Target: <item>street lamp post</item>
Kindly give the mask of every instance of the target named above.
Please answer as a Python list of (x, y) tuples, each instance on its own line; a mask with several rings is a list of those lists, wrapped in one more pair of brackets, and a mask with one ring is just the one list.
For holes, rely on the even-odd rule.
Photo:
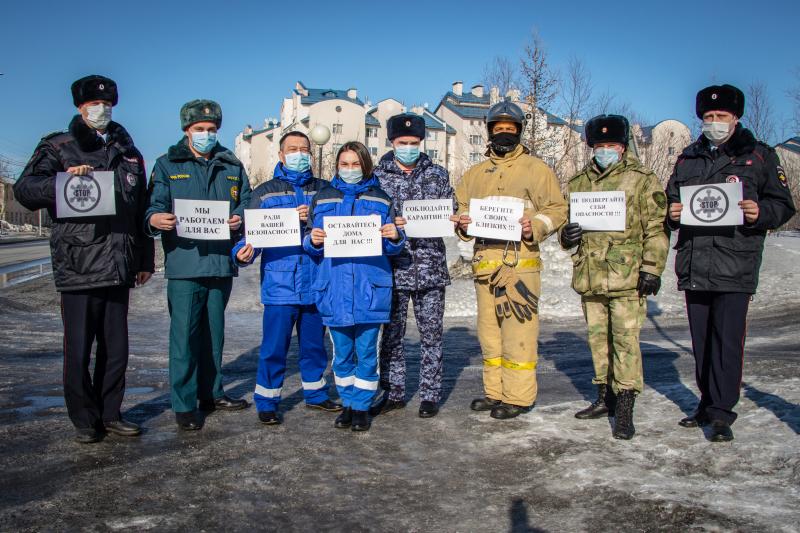
[(322, 173), (322, 160), (323, 146), (327, 143), (330, 138), (331, 134), (330, 130), (324, 125), (319, 124), (314, 126), (310, 132), (310, 139), (318, 146), (317, 169), (317, 173), (316, 177), (323, 178)]

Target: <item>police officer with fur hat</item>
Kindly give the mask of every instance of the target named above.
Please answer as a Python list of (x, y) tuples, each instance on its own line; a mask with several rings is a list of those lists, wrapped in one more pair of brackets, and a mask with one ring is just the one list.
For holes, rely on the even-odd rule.
[(646, 297), (659, 291), (670, 242), (663, 223), (666, 212), (666, 196), (655, 174), (642, 165), (628, 145), (630, 128), (627, 118), (619, 115), (599, 115), (586, 122), (586, 142), (593, 150), (593, 158), (568, 184), (568, 193), (622, 191), (625, 195), (625, 227), (618, 231), (585, 231), (578, 222), (570, 222), (560, 231), (560, 242), (565, 249), (577, 248), (572, 257), (574, 266), (572, 287), (581, 297), (595, 372), (593, 382), (597, 387), (597, 400), (574, 415), (580, 419), (591, 419), (615, 415), (613, 437), (628, 440), (634, 436), (633, 411), (635, 396), (643, 391), (643, 373), (639, 337), (640, 328), (646, 315)]
[[(370, 411), (373, 415), (403, 408), (405, 403), (406, 362), (403, 342), (406, 328), (408, 305), (412, 302), (420, 336), (419, 417), (430, 418), (438, 414), (443, 372), (442, 334), (446, 286), (450, 284), (444, 241), (440, 238), (409, 238), (401, 252), (391, 257), (394, 284), (391, 321), (384, 327), (380, 352), (382, 398)], [(387, 119), (387, 131), (393, 150), (384, 155), (374, 170), (383, 190), (390, 196), (396, 213), (403, 213), (403, 203), (408, 200), (453, 199), (453, 191), (447, 170), (434, 162), (419, 149), (426, 136), (425, 120), (422, 116), (411, 113), (402, 113)], [(400, 217), (398, 227), (402, 227), (406, 220)]]
[[(225, 311), (232, 288), (232, 280), (239, 270), (230, 255), (233, 246), (238, 240), (245, 207), (249, 205), (251, 189), (244, 167), (232, 152), (218, 143), (217, 136), (222, 120), (222, 110), (217, 102), (199, 99), (188, 102), (180, 109), (180, 121), (184, 134), (181, 139), (156, 161), (150, 180), (149, 206), (146, 213), (146, 230), (153, 236), (160, 235), (165, 257), (165, 273), (170, 314), (170, 341), (169, 364), (172, 405), (178, 427), (184, 430), (199, 430), (203, 422), (197, 411), (236, 410), (248, 407), (246, 400), (231, 398), (224, 393), (222, 385), (222, 361), (224, 338)], [(231, 231), (231, 238), (222, 240), (197, 240), (177, 236), (173, 204), (175, 199), (224, 201), (229, 204), (228, 225)]]
[[(679, 290), (685, 291), (700, 400), (695, 413), (679, 421), (681, 426), (692, 428), (710, 424), (713, 443), (734, 439), (731, 426), (738, 416), (733, 410), (739, 399), (743, 366), (747, 311), (752, 295), (756, 292), (766, 232), (784, 225), (795, 212), (785, 173), (774, 150), (758, 140), (740, 122), (745, 110), (745, 97), (741, 90), (728, 84), (710, 86), (698, 91), (696, 98), (696, 115), (702, 122), (702, 135), (679, 156), (666, 190), (669, 204), (667, 223), (672, 230), (678, 230), (675, 266)], [(686, 208), (695, 211), (701, 206), (681, 204), (680, 187), (740, 182), (744, 200), (728, 209), (742, 209), (743, 224), (730, 226), (683, 225), (681, 215)]]
[[(64, 333), (64, 395), (68, 414), (77, 431), (76, 440), (81, 443), (97, 442), (107, 432), (122, 436), (140, 435), (139, 426), (120, 417), (120, 408), (123, 400), (128, 354), (127, 318), (130, 288), (147, 283), (153, 271), (153, 241), (143, 232), (143, 221), (146, 204), (146, 182), (144, 161), (125, 128), (111, 120), (112, 108), (119, 102), (116, 82), (104, 76), (90, 75), (75, 81), (71, 88), (73, 102), (78, 111), (66, 131), (54, 133), (43, 138), (14, 186), (15, 197), (29, 210), (47, 209), (53, 221), (50, 243), (55, 287), (60, 292)], [(66, 191), (56, 191), (56, 174), (66, 171), (74, 176), (90, 176), (95, 171), (110, 171), (114, 173), (115, 214), (106, 216), (60, 217), (56, 209), (56, 195)], [(66, 185), (92, 187), (90, 179), (72, 179)], [(97, 341), (93, 378), (89, 372), (92, 345)]]
[(538, 357), (538, 297), (540, 293), (540, 272), (542, 268), (539, 245), (566, 221), (567, 206), (553, 171), (541, 160), (533, 156), (521, 142), (525, 116), (518, 104), (503, 101), (489, 108), (486, 120), (489, 137), (488, 159), (468, 169), (456, 189), (458, 212), (452, 219), (457, 226), (456, 233), (464, 241), (472, 240), (468, 233), (472, 220), (468, 212), (471, 199), (493, 200), (499, 203), (512, 201), (524, 203), (524, 213), (521, 219), (521, 242), (481, 238), (475, 239), (472, 263), (478, 307), (478, 335), (483, 357), (484, 396), (471, 402), (471, 410), (490, 412), (491, 417), (497, 419), (513, 418), (531, 410), (537, 396), (536, 366)]

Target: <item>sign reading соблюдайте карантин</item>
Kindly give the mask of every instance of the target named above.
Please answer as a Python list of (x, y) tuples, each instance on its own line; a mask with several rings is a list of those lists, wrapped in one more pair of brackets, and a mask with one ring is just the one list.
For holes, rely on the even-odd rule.
[(478, 199), (472, 198), (469, 205), (469, 214), (471, 221), (467, 228), (467, 234), (471, 236), (508, 241), (521, 241), (521, 224), (519, 220), (523, 216), (524, 208), (524, 202), (504, 201), (485, 199)]
[(569, 222), (574, 223), (579, 223), (582, 229), (592, 231), (624, 231), (626, 227), (626, 200), (625, 191), (599, 191), (597, 192), (576, 192), (570, 193), (570, 215)]
[(453, 236), (455, 227), (449, 217), (453, 215), (453, 201), (449, 199), (431, 199), (429, 200), (407, 200), (403, 202), (403, 216), (407, 222), (404, 230), (408, 238), (431, 238)]
[(357, 257), (378, 256), (382, 254), (381, 219), (377, 214), (367, 216), (324, 216), (323, 221), (323, 228), (326, 234), (324, 242), (324, 256), (330, 258)]
[(301, 244), (299, 217), (297, 210), (293, 208), (273, 208), (269, 209), (245, 209), (245, 233), (246, 243), (258, 248), (297, 246)]
[(230, 240), (230, 229), (227, 222), (229, 215), (230, 203), (226, 201), (215, 201), (174, 199), (174, 213), (177, 219), (176, 229), (178, 237), (197, 240)]

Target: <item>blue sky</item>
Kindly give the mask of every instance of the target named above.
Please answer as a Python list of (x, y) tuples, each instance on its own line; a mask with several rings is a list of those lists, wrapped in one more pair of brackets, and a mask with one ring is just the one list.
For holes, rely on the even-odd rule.
[(120, 85), (120, 102), (113, 117), (130, 131), (149, 165), (182, 135), (177, 114), (182, 103), (194, 98), (213, 98), (222, 104), (224, 117), (221, 139), (228, 147), (245, 124), (259, 125), (265, 117), (278, 115), (281, 99), (288, 96), (297, 79), (311, 87), (358, 88), (360, 97), (375, 102), (392, 96), (409, 105), (428, 102), (433, 108), (454, 80), (463, 80), (466, 88), (481, 81), (485, 64), (497, 55), (517, 60), (534, 27), (546, 46), (553, 66), (562, 68), (572, 55), (580, 58), (588, 65), (597, 92), (608, 91), (651, 122), (673, 117), (691, 124), (696, 90), (711, 83), (731, 83), (743, 89), (755, 80), (766, 83), (778, 125), (778, 139), (793, 109), (785, 91), (799, 84), (800, 57), (794, 31), (800, 18), (800, 2), (690, 1), (652, 2), (514, 1), (498, 2), (456, 1), (329, 1), (325, 2), (205, 1), (180, 2), (143, 0), (134, 2), (7, 2), (0, 25), (0, 156), (25, 162), (43, 133), (65, 128), (74, 112), (69, 91), (71, 81), (94, 72), (112, 77)]

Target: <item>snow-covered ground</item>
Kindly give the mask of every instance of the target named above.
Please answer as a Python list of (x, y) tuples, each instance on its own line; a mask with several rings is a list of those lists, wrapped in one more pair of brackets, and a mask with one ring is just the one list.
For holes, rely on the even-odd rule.
[[(797, 267), (800, 263), (800, 233), (781, 233), (767, 237), (764, 251), (758, 292), (751, 303), (751, 311), (756, 312), (778, 308), (785, 305), (800, 302)], [(541, 250), (544, 267), (542, 274), (542, 294), (540, 300), (540, 316), (545, 319), (582, 316), (580, 297), (571, 289), (572, 264), (569, 253), (562, 250), (554, 236), (542, 243)], [(675, 251), (671, 249), (662, 279), (662, 288), (657, 296), (650, 298), (649, 313), (668, 316), (678, 315), (684, 312), (684, 294), (678, 291), (674, 270), (674, 257)], [(468, 317), (477, 314), (473, 282), (469, 279), (455, 279), (447, 291), (445, 316), (456, 317)], [(448, 263), (455, 261), (459, 255), (458, 238), (446, 239), (448, 250)]]

